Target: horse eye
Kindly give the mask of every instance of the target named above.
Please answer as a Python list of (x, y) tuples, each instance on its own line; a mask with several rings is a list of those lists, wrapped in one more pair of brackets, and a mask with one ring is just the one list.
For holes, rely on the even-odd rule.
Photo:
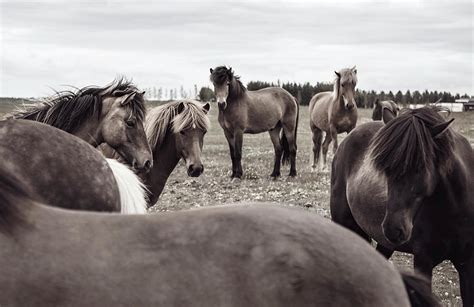
[(133, 120), (126, 120), (126, 125), (129, 127), (134, 127), (135, 125), (135, 121)]
[(181, 135), (184, 135), (185, 133), (184, 129), (183, 131), (182, 129), (180, 132)]
[(341, 84), (341, 87), (344, 87), (345, 85), (346, 84)]

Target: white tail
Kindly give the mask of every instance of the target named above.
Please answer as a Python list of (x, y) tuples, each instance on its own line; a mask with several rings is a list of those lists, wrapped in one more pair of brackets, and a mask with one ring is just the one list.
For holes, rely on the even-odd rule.
[(146, 192), (146, 188), (139, 178), (125, 165), (114, 159), (106, 159), (107, 162), (113, 173), (119, 189), (121, 206), (121, 213), (126, 214), (142, 214), (147, 212)]

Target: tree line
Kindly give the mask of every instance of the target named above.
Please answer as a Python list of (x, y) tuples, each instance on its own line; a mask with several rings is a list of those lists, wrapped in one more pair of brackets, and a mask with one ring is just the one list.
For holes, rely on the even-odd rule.
[[(462, 95), (458, 94), (453, 95), (452, 93), (444, 91), (430, 91), (426, 90), (422, 92), (416, 90), (412, 92), (408, 90), (404, 93), (400, 90), (395, 93), (391, 91), (386, 92), (384, 91), (377, 92), (373, 90), (369, 91), (357, 89), (355, 97), (356, 103), (358, 107), (368, 108), (372, 108), (376, 99), (385, 100), (392, 100), (402, 105), (415, 104), (423, 104), (435, 102), (439, 100), (443, 102), (455, 102), (456, 99), (463, 98), (470, 98), (467, 94)], [(256, 90), (268, 87), (281, 86), (295, 97), (301, 105), (308, 105), (312, 97), (319, 92), (329, 91), (333, 91), (333, 83), (318, 82), (314, 85), (307, 82), (303, 84), (292, 82), (282, 83), (284, 84), (261, 81), (250, 81), (247, 85), (247, 90)], [(211, 101), (215, 99), (213, 91), (208, 87), (202, 87), (198, 95), (200, 100), (205, 101)]]

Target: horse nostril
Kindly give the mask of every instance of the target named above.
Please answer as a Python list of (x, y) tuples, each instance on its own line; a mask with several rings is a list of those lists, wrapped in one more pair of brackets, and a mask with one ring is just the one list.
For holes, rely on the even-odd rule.
[(145, 169), (150, 169), (152, 165), (151, 161), (150, 160), (146, 160), (145, 164), (144, 165)]

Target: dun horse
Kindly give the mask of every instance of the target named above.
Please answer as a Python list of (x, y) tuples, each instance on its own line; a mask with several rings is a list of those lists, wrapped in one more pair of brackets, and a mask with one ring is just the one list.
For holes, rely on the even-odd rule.
[(133, 172), (124, 165), (114, 160), (106, 160), (98, 151), (82, 140), (54, 127), (33, 121), (9, 119), (4, 121), (0, 121), (0, 156), (2, 160), (1, 164), (7, 175), (20, 181), (25, 189), (35, 196), (34, 201), (45, 203), (54, 206), (71, 209), (99, 211), (120, 211), (124, 213), (146, 213), (146, 204), (143, 186)]
[[(356, 126), (357, 118), (357, 106), (355, 100), (355, 88), (357, 84), (357, 69), (354, 67), (350, 69), (343, 69), (338, 72), (335, 72), (336, 76), (333, 92), (324, 92), (316, 94), (311, 100), (309, 105), (310, 119), (310, 127), (312, 132), (313, 148), (313, 169), (318, 167), (322, 168), (326, 166), (327, 153), (332, 140), (334, 152), (336, 152), (338, 145), (337, 134), (345, 132), (349, 133)], [(321, 146), (323, 157), (323, 165), (320, 164)], [(322, 140), (324, 131), (326, 135), (323, 143)]]
[[(158, 199), (170, 175), (182, 157), (186, 163), (188, 176), (195, 177), (200, 176), (204, 169), (201, 159), (201, 155), (204, 136), (209, 128), (210, 124), (207, 114), (210, 108), (210, 103), (202, 105), (199, 102), (191, 100), (180, 100), (156, 107), (148, 111), (145, 123), (145, 129), (149, 143), (152, 149), (153, 157), (153, 168), (146, 174), (141, 174), (148, 191), (149, 206), (153, 206)], [(105, 155), (109, 157), (114, 157), (114, 152), (108, 146), (100, 146)]]
[(50, 207), (31, 201), (19, 183), (4, 173), (3, 163), (0, 167), (0, 269), (1, 306), (243, 306), (410, 306), (410, 300), (430, 306), (437, 306), (426, 283), (418, 277), (400, 273), (368, 244), (349, 231), (321, 217), (300, 210), (274, 206), (229, 206), (150, 215), (123, 215), (77, 212)]
[(95, 147), (105, 143), (115, 149), (125, 161), (138, 171), (147, 171), (152, 167), (151, 153), (143, 127), (143, 122), (145, 114), (145, 106), (142, 93), (129, 81), (123, 79), (119, 79), (105, 87), (86, 87), (73, 92), (69, 91), (59, 92), (45, 101), (29, 107), (25, 110), (14, 115), (15, 118), (33, 120), (45, 123), (75, 135)]
[(297, 147), (296, 143), (299, 109), (296, 99), (284, 89), (276, 87), (270, 87), (255, 91), (248, 91), (231, 69), (221, 66), (210, 70), (211, 74), (210, 78), (213, 83), (219, 109), (218, 119), (229, 145), (232, 167), (232, 178), (241, 178), (243, 173), (241, 162), (243, 138), (243, 133), (255, 134), (268, 131), (274, 147), (275, 157), (272, 177), (279, 177), (281, 162), (290, 161), (290, 169), (289, 176), (296, 176), (296, 157)]
[(449, 128), (451, 121), (447, 121), (438, 113), (439, 109), (426, 107), (414, 110), (402, 110), (400, 116), (396, 118), (388, 109), (384, 109), (384, 121), (389, 123), (385, 125), (381, 122), (372, 122), (358, 126), (341, 144), (333, 160), (331, 180), (331, 214), (334, 221), (354, 231), (367, 240), (373, 238), (378, 244), (377, 249), (389, 258), (395, 250), (414, 254), (414, 268), (431, 278), (433, 268), (444, 260), (450, 260), (459, 272), (461, 293), (464, 306), (474, 306), (474, 190), (472, 186), (474, 179), (474, 153), (467, 139)]
[(373, 115), (372, 113), (372, 118), (374, 121), (378, 120), (382, 120), (382, 116), (383, 110), (384, 108), (388, 108), (395, 116), (397, 116), (400, 110), (399, 106), (394, 101), (390, 100), (381, 101), (377, 98), (374, 104)]

